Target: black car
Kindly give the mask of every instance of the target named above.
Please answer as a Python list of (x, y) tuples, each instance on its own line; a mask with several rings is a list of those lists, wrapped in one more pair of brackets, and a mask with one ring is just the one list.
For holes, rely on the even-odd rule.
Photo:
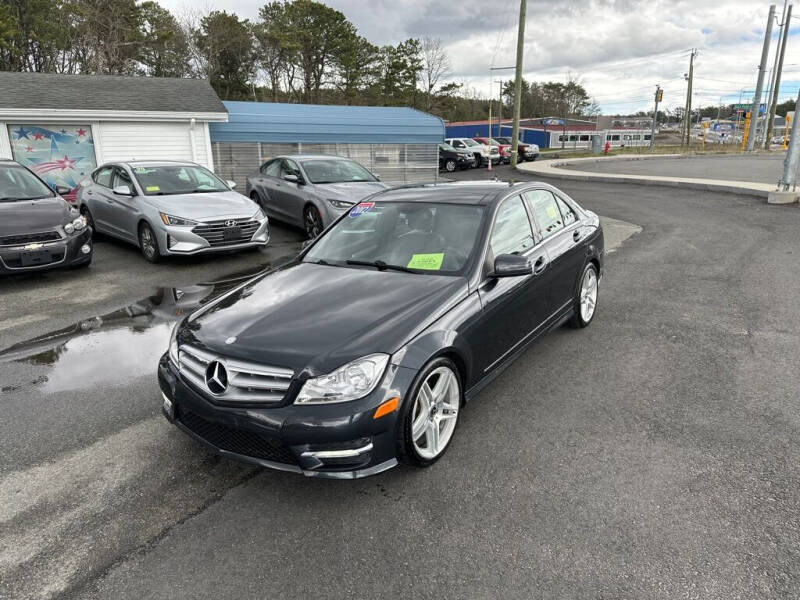
[(375, 474), (401, 462), (422, 467), (434, 463), (449, 446), (462, 405), (474, 396), (544, 332), (567, 322), (580, 329), (593, 319), (603, 264), (604, 240), (598, 217), (549, 184), (463, 183), (390, 188), (358, 203), (289, 263), (249, 280), (178, 323), (157, 370), (164, 411), (170, 421), (225, 456), (311, 476), (350, 478)]
[(87, 267), (92, 261), (92, 233), (85, 220), (59, 193), (69, 193), (68, 189), (60, 189), (55, 192), (33, 172), (20, 164), (9, 160), (0, 160), (0, 274), (18, 273), (62, 267)]
[(475, 166), (476, 159), (470, 152), (458, 150), (448, 144), (439, 144), (439, 169), (449, 172), (454, 172), (457, 168), (462, 169), (466, 169)]

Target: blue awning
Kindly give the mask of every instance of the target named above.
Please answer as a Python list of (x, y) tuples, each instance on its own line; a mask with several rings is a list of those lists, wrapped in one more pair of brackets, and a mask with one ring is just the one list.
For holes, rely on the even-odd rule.
[(382, 143), (437, 144), (443, 141), (445, 128), (441, 118), (410, 108), (401, 107), (345, 106), (225, 101), (229, 116), (228, 122), (213, 122), (209, 123), (211, 142), (322, 143)]

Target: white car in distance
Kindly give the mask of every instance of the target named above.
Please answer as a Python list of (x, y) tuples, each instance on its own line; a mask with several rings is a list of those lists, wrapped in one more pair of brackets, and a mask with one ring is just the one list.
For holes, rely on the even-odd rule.
[(498, 147), (481, 144), (470, 138), (448, 138), (444, 141), (458, 150), (467, 150), (472, 152), (476, 159), (476, 166), (481, 166), (487, 164), (491, 157), (492, 164), (495, 165), (499, 164), (501, 160)]

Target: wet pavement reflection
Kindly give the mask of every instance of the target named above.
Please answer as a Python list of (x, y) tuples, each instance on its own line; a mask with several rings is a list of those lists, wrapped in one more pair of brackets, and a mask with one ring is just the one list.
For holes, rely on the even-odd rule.
[(25, 383), (9, 383), (0, 388), (0, 393), (14, 392), (28, 386), (35, 386), (47, 393), (76, 390), (114, 384), (155, 372), (158, 359), (166, 350), (174, 323), (227, 291), (270, 268), (268, 265), (257, 269), (233, 274), (220, 280), (175, 288), (159, 288), (150, 296), (113, 312), (85, 319), (70, 326), (11, 346), (0, 351), (0, 363), (16, 362), (45, 368), (45, 372)]

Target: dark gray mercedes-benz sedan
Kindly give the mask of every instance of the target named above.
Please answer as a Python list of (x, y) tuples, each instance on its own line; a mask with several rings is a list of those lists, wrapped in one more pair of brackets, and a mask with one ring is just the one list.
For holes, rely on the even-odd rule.
[(382, 191), (355, 205), (289, 263), (249, 280), (178, 323), (157, 371), (165, 415), (180, 428), (226, 456), (312, 476), (357, 478), (386, 470), (399, 462), (426, 467), (441, 457), (452, 440), (461, 408), (544, 332), (567, 322), (580, 329), (593, 320), (603, 266), (604, 240), (598, 216), (548, 184), (475, 183), (412, 186)]

